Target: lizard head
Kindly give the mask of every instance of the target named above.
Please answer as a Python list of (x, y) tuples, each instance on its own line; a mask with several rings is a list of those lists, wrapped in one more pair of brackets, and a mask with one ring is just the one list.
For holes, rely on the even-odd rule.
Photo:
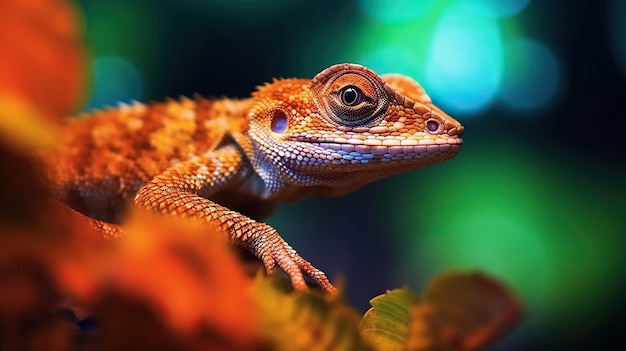
[(254, 95), (249, 117), (250, 124), (249, 133), (253, 146), (249, 156), (257, 174), (263, 178), (267, 193), (278, 192), (290, 187), (311, 188), (311, 193), (335, 195), (348, 192), (377, 179), (444, 161), (451, 158), (461, 149), (463, 126), (434, 105), (422, 87), (412, 79), (398, 74), (380, 76), (368, 68), (353, 64), (340, 64), (329, 67), (318, 74), (312, 80), (292, 79), (277, 80), (260, 88)]

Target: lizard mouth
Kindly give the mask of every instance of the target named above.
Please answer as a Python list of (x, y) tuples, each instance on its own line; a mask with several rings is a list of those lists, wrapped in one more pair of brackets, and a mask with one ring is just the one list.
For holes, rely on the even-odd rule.
[[(441, 162), (454, 156), (461, 149), (462, 141), (461, 137), (442, 135), (434, 136), (421, 133), (411, 137), (387, 139), (371, 139), (338, 137), (324, 138), (298, 137), (295, 141), (302, 145), (305, 150), (305, 154), (313, 155), (313, 157), (297, 157), (295, 161), (298, 166), (365, 165), (372, 168), (372, 163), (379, 163), (381, 167), (385, 167), (387, 163), (404, 164), (410, 169)], [(348, 168), (354, 170), (353, 166)]]
[(382, 160), (406, 160), (414, 157), (418, 158), (433, 157), (451, 152), (456, 153), (460, 148), (463, 141), (459, 138), (440, 138), (436, 140), (431, 139), (411, 140), (401, 143), (385, 143), (384, 139), (380, 145), (341, 143), (318, 143), (321, 148), (332, 151), (331, 155), (336, 159), (363, 161), (379, 157)]

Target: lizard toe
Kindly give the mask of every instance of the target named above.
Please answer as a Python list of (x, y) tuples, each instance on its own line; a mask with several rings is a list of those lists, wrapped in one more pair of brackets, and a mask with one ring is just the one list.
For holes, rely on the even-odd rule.
[(272, 256), (272, 255), (268, 253), (269, 254), (262, 255), (261, 259), (262, 259), (266, 272), (269, 275), (274, 275), (276, 272), (276, 262)]
[(298, 264), (286, 251), (282, 251), (277, 254), (275, 258), (277, 263), (285, 272), (289, 277), (292, 283), (293, 287), (297, 290), (304, 291), (308, 290), (304, 276)]
[(309, 277), (327, 293), (331, 294), (335, 294), (336, 290), (330, 282), (325, 274), (299, 255), (296, 251), (280, 237), (274, 228), (268, 225), (263, 225), (263, 230), (257, 231), (254, 240), (250, 241), (249, 246), (252, 252), (263, 261), (266, 270), (268, 274), (274, 274), (277, 265), (289, 276), (293, 286), (296, 290), (305, 291), (309, 289), (306, 283), (305, 276)]
[(324, 272), (320, 270), (315, 267), (309, 262), (300, 256), (298, 254), (295, 259), (300, 269), (308, 276), (314, 281), (327, 293), (333, 295), (337, 294), (337, 289), (332, 285)]

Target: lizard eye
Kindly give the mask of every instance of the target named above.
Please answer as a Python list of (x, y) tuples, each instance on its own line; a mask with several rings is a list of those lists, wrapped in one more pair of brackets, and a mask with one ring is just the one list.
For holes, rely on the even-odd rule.
[(349, 85), (342, 89), (340, 93), (340, 96), (343, 103), (348, 106), (355, 106), (363, 101), (363, 94), (359, 88), (354, 86)]
[(311, 88), (314, 94), (313, 99), (315, 103), (322, 112), (322, 116), (342, 126), (355, 127), (370, 125), (383, 115), (389, 105), (390, 97), (385, 88), (385, 83), (373, 72), (366, 69), (348, 65), (345, 69), (331, 69), (322, 72), (313, 79)]
[(286, 115), (284, 111), (279, 109), (278, 109), (271, 111), (271, 130), (276, 133), (281, 134), (282, 134), (286, 131), (288, 124), (288, 120)]

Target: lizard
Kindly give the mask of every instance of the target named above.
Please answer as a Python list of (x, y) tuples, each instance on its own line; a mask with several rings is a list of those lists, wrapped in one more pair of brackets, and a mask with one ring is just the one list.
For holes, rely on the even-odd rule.
[(242, 99), (187, 97), (146, 104), (136, 102), (103, 109), (75, 118), (65, 118), (61, 128), (58, 147), (39, 151), (38, 159), (44, 170), (44, 181), (54, 198), (77, 213), (108, 237), (119, 237), (124, 230), (120, 223), (128, 204), (172, 216), (197, 219), (217, 224), (233, 244), (243, 247), (262, 261), (268, 274), (273, 274), (279, 266), (289, 277), (295, 289), (308, 290), (305, 275), (331, 295), (337, 291), (325, 274), (299, 255), (271, 226), (260, 221), (278, 202), (294, 202), (313, 195), (336, 196), (347, 194), (378, 179), (438, 163), (453, 157), (461, 149), (463, 126), (436, 106), (418, 82), (399, 74), (380, 75), (361, 65), (344, 63), (326, 68), (311, 79), (276, 79), (257, 88), (250, 97)]

